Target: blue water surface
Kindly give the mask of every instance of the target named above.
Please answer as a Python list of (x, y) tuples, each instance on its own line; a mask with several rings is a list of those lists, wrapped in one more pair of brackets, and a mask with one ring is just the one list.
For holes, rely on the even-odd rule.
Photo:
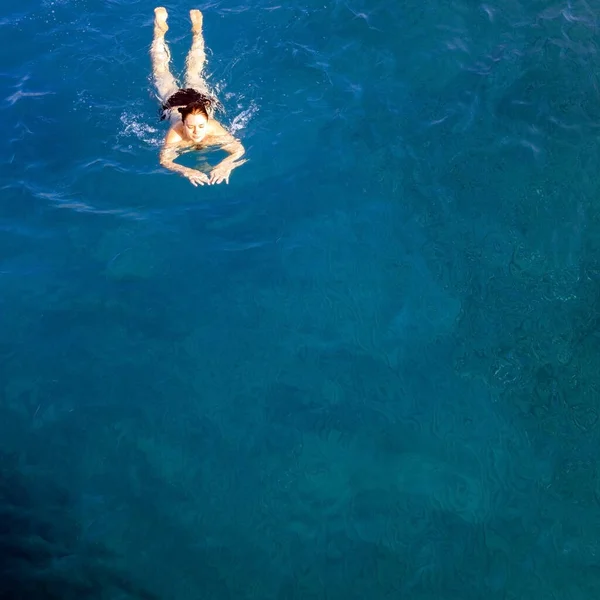
[[(14, 543), (0, 549), (0, 560), (14, 577), (12, 598), (49, 598), (37, 589), (19, 593), (16, 586), (62, 573), (63, 598), (157, 597), (165, 600), (590, 599), (600, 593), (600, 357), (600, 80), (600, 0), (542, 1), (405, 0), (205, 2), (202, 8), (208, 52), (207, 77), (226, 109), (222, 120), (245, 144), (248, 160), (225, 185), (197, 187), (158, 165), (158, 153), (168, 125), (158, 120), (149, 59), (154, 4), (122, 0), (24, 0), (6, 7), (0, 21), (0, 97), (4, 142), (0, 147), (0, 438), (4, 455), (0, 499), (20, 525), (11, 535), (30, 551), (41, 537), (51, 545), (23, 573), (13, 560)], [(188, 3), (169, 2), (169, 43), (178, 75), (190, 42)], [(108, 560), (128, 584), (110, 592), (115, 580), (76, 570)], [(34, 534), (22, 515), (51, 515), (56, 531)]]

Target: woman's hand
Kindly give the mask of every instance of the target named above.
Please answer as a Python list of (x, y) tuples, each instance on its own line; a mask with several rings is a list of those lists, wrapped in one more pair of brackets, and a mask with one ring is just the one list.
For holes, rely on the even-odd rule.
[(219, 164), (211, 171), (210, 175), (209, 184), (218, 184), (224, 181), (228, 184), (230, 175), (232, 170), (233, 170), (233, 166), (226, 164)]
[(185, 174), (189, 181), (196, 187), (199, 185), (209, 184), (211, 183), (208, 176), (204, 173), (193, 169), (189, 169)]

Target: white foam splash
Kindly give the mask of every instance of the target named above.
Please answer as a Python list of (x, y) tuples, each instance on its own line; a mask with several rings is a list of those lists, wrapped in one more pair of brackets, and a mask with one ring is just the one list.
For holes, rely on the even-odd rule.
[(238, 114), (234, 117), (231, 123), (230, 128), (231, 133), (235, 134), (237, 132), (246, 128), (248, 124), (258, 111), (258, 106), (253, 100), (249, 107)]
[(143, 116), (124, 112), (120, 116), (121, 121), (124, 126), (123, 130), (119, 133), (119, 137), (134, 137), (148, 145), (155, 147), (159, 147), (162, 143), (163, 135), (159, 129), (150, 125), (145, 121)]

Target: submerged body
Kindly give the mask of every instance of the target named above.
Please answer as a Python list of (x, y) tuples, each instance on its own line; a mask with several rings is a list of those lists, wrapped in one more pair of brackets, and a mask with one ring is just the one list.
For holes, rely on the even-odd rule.
[[(161, 165), (188, 178), (193, 185), (198, 185), (228, 182), (232, 170), (244, 162), (239, 160), (245, 152), (242, 144), (231, 135), (219, 122), (199, 110), (191, 113), (184, 114), (183, 118), (175, 119), (166, 136), (160, 155), (160, 161)], [(174, 160), (181, 152), (216, 147), (230, 154), (212, 169), (209, 175), (198, 170), (176, 164)], [(188, 106), (177, 111), (186, 110)]]
[[(172, 124), (166, 135), (160, 154), (160, 165), (184, 176), (194, 185), (214, 184), (224, 182), (228, 183), (231, 171), (246, 161), (240, 159), (245, 151), (243, 145), (214, 118), (214, 112), (220, 103), (210, 94), (201, 73), (205, 62), (204, 40), (202, 34), (202, 14), (197, 10), (190, 11), (193, 37), (191, 48), (186, 61), (186, 89), (180, 89), (169, 69), (170, 54), (163, 37), (168, 29), (166, 21), (168, 16), (165, 8), (158, 6), (155, 10), (154, 38), (151, 48), (154, 79), (163, 110), (163, 118), (168, 118)], [(199, 170), (183, 166), (173, 162), (181, 153), (211, 147), (220, 148), (229, 154), (207, 174)]]

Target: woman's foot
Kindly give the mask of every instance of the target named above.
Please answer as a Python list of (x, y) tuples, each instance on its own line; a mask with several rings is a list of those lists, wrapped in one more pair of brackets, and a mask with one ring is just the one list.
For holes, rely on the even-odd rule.
[(155, 15), (154, 24), (154, 33), (155, 37), (164, 36), (168, 28), (167, 21), (168, 15), (167, 10), (163, 7), (156, 7), (154, 10)]
[(190, 10), (190, 17), (192, 24), (192, 33), (195, 35), (202, 33), (203, 17), (202, 13), (198, 9)]

